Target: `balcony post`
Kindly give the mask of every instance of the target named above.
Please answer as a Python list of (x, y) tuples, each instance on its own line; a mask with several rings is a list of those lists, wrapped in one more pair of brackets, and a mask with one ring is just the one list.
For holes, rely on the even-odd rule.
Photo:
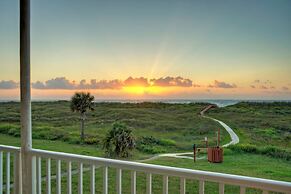
[(32, 158), (30, 154), (32, 147), (31, 122), (31, 96), (30, 73), (30, 0), (20, 0), (20, 76), (21, 110), (21, 166), (22, 190), (23, 194), (34, 194), (35, 190), (32, 188), (35, 187), (33, 177), (33, 165)]

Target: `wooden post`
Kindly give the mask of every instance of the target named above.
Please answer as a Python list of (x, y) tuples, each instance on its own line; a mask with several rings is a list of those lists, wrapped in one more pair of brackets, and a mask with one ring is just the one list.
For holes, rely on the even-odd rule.
[(193, 157), (195, 163), (196, 161), (196, 148), (197, 150), (196, 145), (195, 143), (193, 146)]
[(220, 145), (220, 128), (218, 128), (217, 137), (217, 147), (221, 146)]
[(206, 148), (208, 148), (208, 138), (206, 136), (205, 139)]
[(23, 194), (34, 194), (35, 191), (33, 183), (32, 175), (35, 171), (33, 168), (32, 156), (31, 158), (30, 153), (32, 146), (31, 123), (31, 103), (30, 68), (30, 0), (20, 0), (20, 76), (21, 110), (21, 157), (22, 171), (21, 175), (22, 181), (22, 188)]

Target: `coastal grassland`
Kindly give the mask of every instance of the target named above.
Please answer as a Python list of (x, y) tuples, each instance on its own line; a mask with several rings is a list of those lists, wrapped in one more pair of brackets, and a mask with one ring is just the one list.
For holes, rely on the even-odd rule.
[[(195, 164), (192, 160), (186, 159), (166, 158), (160, 158), (147, 163), (162, 165), (193, 169), (235, 174), (240, 175), (252, 176), (256, 177), (287, 181), (291, 181), (291, 167), (290, 162), (281, 159), (277, 159), (261, 155), (246, 153), (239, 153), (226, 149), (223, 163), (217, 164), (208, 163), (206, 160), (198, 160)], [(33, 140), (33, 147), (46, 150), (61, 151), (85, 155), (99, 156), (103, 156), (103, 153), (94, 146), (90, 145), (74, 145), (61, 141), (39, 140)], [(146, 193), (146, 174), (140, 171), (137, 175), (137, 193)], [(0, 139), (1, 144), (20, 146), (20, 138), (1, 134)], [(130, 193), (130, 172), (124, 169), (122, 183), (123, 193)], [(153, 175), (153, 193), (162, 193), (162, 176), (158, 175)], [(174, 177), (169, 177), (169, 189), (170, 193), (179, 193), (179, 179)], [(109, 193), (115, 193), (115, 169), (109, 168)], [(84, 193), (89, 193), (90, 179), (89, 171), (85, 170), (89, 167), (85, 164), (84, 168), (85, 168), (83, 176), (84, 189)], [(102, 193), (102, 167), (96, 169), (96, 185), (97, 193)], [(187, 180), (186, 188), (189, 193), (198, 193), (198, 182), (194, 180)], [(206, 182), (206, 193), (214, 194), (218, 193), (218, 184), (214, 183)], [(239, 187), (226, 185), (226, 194), (239, 193)], [(78, 174), (73, 172), (73, 193), (77, 192), (78, 182)], [(66, 177), (62, 176), (62, 191), (66, 194)], [(52, 159), (52, 174), (54, 175), (56, 171), (56, 161)], [(42, 159), (42, 175), (45, 176), (45, 159)], [(246, 192), (249, 194), (258, 194), (262, 192), (250, 189)], [(62, 172), (66, 173), (66, 163), (62, 161)], [(55, 191), (55, 185), (56, 181), (52, 179), (52, 191)], [(73, 162), (73, 171), (76, 172), (77, 164)], [(43, 192), (45, 192), (45, 181), (43, 180), (42, 185)], [(5, 170), (6, 165), (4, 165), (4, 174)], [(4, 155), (4, 162), (5, 160), (5, 153)]]
[[(137, 147), (139, 151), (148, 154), (163, 153), (173, 151), (191, 150), (194, 143), (203, 146), (203, 141), (205, 136), (209, 136), (210, 145), (215, 145), (216, 135), (217, 128), (222, 128), (218, 123), (201, 117), (197, 114), (208, 104), (172, 104), (143, 102), (145, 103), (95, 103), (95, 111), (87, 113), (87, 119), (85, 123), (85, 144), (98, 146), (100, 147), (103, 139), (110, 128), (111, 130), (113, 122), (120, 122), (124, 123), (133, 130), (133, 133), (137, 141)], [(33, 139), (59, 140), (73, 144), (80, 144), (79, 129), (80, 125), (79, 120), (79, 115), (71, 112), (69, 101), (57, 101), (53, 102), (32, 102), (32, 117)], [(20, 136), (20, 116), (19, 112), (20, 106), (18, 102), (8, 102), (6, 103), (0, 103), (0, 133), (17, 137)], [(222, 130), (222, 144), (227, 142), (231, 139), (225, 130)]]
[(262, 103), (248, 102), (242, 102), (237, 104), (221, 108), (212, 109), (208, 112), (208, 116), (213, 117), (225, 122), (237, 133), (240, 138), (240, 144), (249, 144), (258, 147), (273, 146), (281, 149), (285, 149), (291, 151), (291, 103), (285, 102)]

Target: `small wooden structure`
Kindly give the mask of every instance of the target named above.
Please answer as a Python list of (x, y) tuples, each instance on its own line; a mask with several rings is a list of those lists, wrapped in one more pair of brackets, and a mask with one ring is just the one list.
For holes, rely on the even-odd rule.
[(214, 163), (219, 163), (223, 162), (223, 150), (220, 146), (220, 129), (218, 129), (217, 134), (217, 146), (215, 147), (209, 147), (207, 150), (208, 157), (208, 161)]
[(208, 161), (214, 163), (219, 163), (223, 162), (223, 149), (220, 147), (214, 147), (212, 148), (208, 148), (207, 153), (208, 151)]

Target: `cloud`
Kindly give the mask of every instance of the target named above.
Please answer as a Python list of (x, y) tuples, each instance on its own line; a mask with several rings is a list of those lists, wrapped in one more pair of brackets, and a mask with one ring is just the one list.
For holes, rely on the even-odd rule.
[(260, 88), (265, 90), (269, 89), (267, 86), (261, 85)]
[(149, 86), (149, 83), (147, 78), (142, 77), (136, 78), (129, 77), (125, 80), (123, 81), (125, 82), (123, 82), (125, 86), (140, 86), (145, 87)]
[(282, 90), (287, 91), (289, 90), (289, 88), (285, 86), (284, 87), (283, 85)]
[(91, 79), (90, 82), (90, 84), (86, 84), (86, 81), (82, 79), (78, 87), (81, 89), (121, 89), (123, 86), (123, 84), (121, 80), (113, 79), (115, 80), (102, 80), (98, 81), (95, 79)]
[(200, 85), (194, 85), (192, 84), (192, 80), (188, 79), (185, 79), (179, 76), (177, 77), (172, 77), (168, 76), (166, 77), (162, 77), (158, 79), (151, 79), (150, 81), (152, 82), (153, 86), (169, 87), (170, 86), (187, 87), (197, 87)]
[(264, 84), (268, 84), (266, 85), (271, 84), (273, 83), (269, 80), (261, 80), (257, 79), (252, 82), (256, 84), (261, 84), (259, 83)]
[(32, 83), (32, 87), (36, 89), (76, 89), (76, 86), (74, 82), (70, 82), (69, 80), (64, 77), (59, 77), (52, 79), (48, 80), (44, 83), (43, 83), (39, 81)]
[(38, 81), (34, 83), (32, 83), (32, 87), (35, 89), (63, 89), (67, 90), (82, 89), (121, 89), (123, 85), (122, 81), (118, 80), (104, 80), (96, 81), (96, 79), (91, 79), (89, 84), (83, 78), (77, 85), (75, 81), (71, 81), (67, 79), (64, 77), (58, 77), (53, 79), (42, 82)]
[(8, 80), (8, 81), (3, 80), (1, 81), (0, 82), (0, 89), (15, 89), (19, 87), (19, 84), (16, 82), (12, 80)]
[(260, 83), (260, 80), (258, 79), (253, 81), (255, 82), (253, 83)]
[(46, 89), (46, 85), (42, 82), (38, 81), (34, 83), (32, 83), (32, 88), (39, 89)]
[(249, 86), (254, 89), (256, 88), (256, 86), (252, 85)]
[(208, 87), (213, 88), (226, 88), (224, 89), (233, 88), (237, 88), (237, 85), (235, 84), (231, 84), (221, 81), (219, 81), (215, 80), (213, 85), (209, 85)]

